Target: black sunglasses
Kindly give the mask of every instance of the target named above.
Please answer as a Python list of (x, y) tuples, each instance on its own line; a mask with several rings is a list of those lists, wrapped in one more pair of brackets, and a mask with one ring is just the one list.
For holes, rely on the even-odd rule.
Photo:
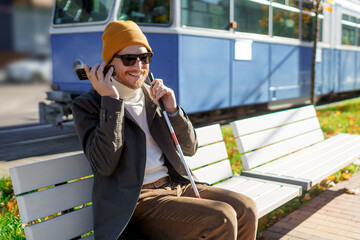
[(125, 66), (131, 66), (135, 64), (138, 58), (139, 58), (142, 63), (145, 64), (149, 64), (151, 61), (154, 54), (152, 53), (154, 52), (146, 52), (148, 53), (138, 54), (129, 54), (119, 55), (115, 54), (114, 57), (115, 58), (120, 58)]

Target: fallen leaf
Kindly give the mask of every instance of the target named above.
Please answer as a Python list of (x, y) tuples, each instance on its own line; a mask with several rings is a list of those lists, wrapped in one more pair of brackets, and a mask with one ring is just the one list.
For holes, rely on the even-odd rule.
[(348, 173), (344, 173), (342, 174), (342, 178), (345, 180), (347, 180), (351, 178), (352, 174), (350, 172)]
[(8, 201), (7, 206), (7, 207), (10, 213), (16, 212), (16, 210), (17, 202), (15, 198), (12, 198)]
[(311, 197), (309, 193), (306, 193), (303, 199), (304, 201), (308, 201), (311, 200)]
[(349, 194), (358, 195), (360, 192), (359, 188), (353, 188), (351, 189), (345, 188), (345, 193)]

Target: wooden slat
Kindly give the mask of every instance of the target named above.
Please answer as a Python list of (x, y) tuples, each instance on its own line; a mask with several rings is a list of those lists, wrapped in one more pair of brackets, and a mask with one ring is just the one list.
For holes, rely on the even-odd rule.
[(200, 182), (205, 182), (211, 184), (222, 180), (228, 178), (232, 176), (232, 173), (230, 164), (229, 160), (225, 160), (208, 166), (206, 166), (197, 170), (193, 171), (193, 173), (197, 178)]
[(36, 224), (25, 227), (24, 229), (27, 240), (56, 240), (71, 239), (93, 230), (93, 213), (92, 206), (88, 206), (79, 210), (56, 217)]
[(211, 163), (220, 161), (225, 159), (228, 158), (226, 147), (224, 142), (220, 142), (213, 144), (209, 145), (199, 148), (194, 156), (190, 157), (185, 157), (186, 161), (188, 164), (190, 169), (193, 169), (204, 166)]
[(299, 187), (298, 189), (291, 186), (282, 186), (282, 187), (270, 192), (258, 198), (256, 202), (257, 203), (258, 211), (258, 218), (260, 218), (271, 211), (277, 208), (296, 197), (300, 196), (301, 194), (301, 190)]
[(197, 128), (195, 129), (197, 136), (198, 143), (199, 147), (202, 146), (213, 143), (223, 141), (223, 137), (221, 131), (220, 125), (219, 124), (215, 124), (213, 125)]
[[(252, 183), (251, 187), (247, 189), (243, 189), (241, 192), (246, 195), (250, 197), (255, 200), (259, 199), (260, 198), (264, 195), (270, 192), (277, 191), (275, 190), (279, 188), (282, 186), (281, 184), (263, 180), (262, 181), (258, 179), (255, 179), (251, 181)], [(277, 201), (277, 199), (272, 200), (275, 201)]]
[(91, 168), (84, 154), (80, 154), (72, 155), (56, 159), (19, 166), (10, 168), (10, 173), (14, 189), (16, 195), (36, 189), (68, 181), (69, 180), (87, 176), (92, 174)]
[(289, 124), (276, 128), (269, 129), (262, 131), (239, 137), (237, 141), (240, 153), (248, 152), (249, 151), (281, 141), (303, 134), (309, 132), (319, 129), (321, 129), (317, 118), (312, 118)]
[(246, 170), (260, 165), (277, 158), (298, 150), (300, 148), (305, 147), (311, 144), (317, 143), (323, 139), (323, 134), (321, 130), (316, 130), (287, 140), (282, 142), (277, 143), (260, 149), (252, 152), (250, 152), (241, 156), (244, 167)]
[(232, 176), (231, 178), (219, 183), (215, 185), (214, 186), (226, 189), (231, 189), (231, 188), (241, 184), (248, 180), (244, 177), (236, 176)]
[(260, 116), (240, 120), (230, 123), (233, 130), (234, 137), (236, 138), (240, 136), (263, 130), (272, 128), (280, 126), (286, 124), (302, 120), (313, 117), (316, 117), (316, 112), (313, 105), (303, 107), (294, 109), (286, 110), (280, 112), (272, 113)]
[(255, 181), (249, 178), (246, 182), (244, 182), (241, 184), (231, 187), (230, 189), (236, 192), (238, 192), (244, 194), (257, 188), (263, 184), (263, 181), (256, 181), (256, 178)]
[[(345, 154), (352, 149), (356, 149), (360, 154), (360, 149), (357, 150), (357, 144), (360, 140), (352, 139), (347, 139), (347, 141), (340, 142), (336, 145), (332, 144), (325, 148), (314, 150), (314, 155), (310, 156), (306, 159), (305, 163), (299, 162), (298, 164), (298, 168), (287, 169), (283, 169), (282, 175), (287, 176), (291, 176), (297, 178), (309, 179), (311, 180), (314, 178), (303, 177), (309, 172), (313, 171), (313, 169), (317, 170), (324, 171), (331, 166), (330, 162), (340, 163), (346, 161)], [(318, 168), (325, 164), (325, 168), (319, 169)], [(354, 152), (354, 157), (356, 156)]]
[(311, 179), (313, 186), (330, 175), (343, 168), (351, 163), (360, 156), (360, 135), (357, 138), (350, 141), (345, 145), (342, 152), (333, 153), (335, 154), (332, 157), (322, 161), (310, 170), (305, 172), (301, 175), (303, 178), (307, 178)]
[[(300, 186), (291, 185), (275, 182), (248, 177), (238, 176), (233, 176), (232, 178), (221, 183), (214, 185), (214, 186), (223, 188), (243, 194), (251, 198), (256, 202), (257, 206), (258, 214), (258, 218), (262, 217), (269, 212), (273, 210), (296, 197), (300, 196), (302, 191)], [(230, 182), (230, 184), (226, 184), (226, 182)]]
[[(287, 156), (283, 159), (279, 159), (264, 166), (247, 171), (243, 171), (242, 175), (254, 177), (287, 183), (297, 184), (303, 186), (304, 190), (307, 190), (328, 176), (348, 165), (355, 159), (360, 156), (360, 135), (352, 135), (342, 134), (326, 140), (320, 143), (303, 150)], [(306, 154), (301, 153), (304, 151)]]
[(44, 217), (49, 216), (53, 214), (79, 206), (83, 204), (91, 202), (91, 197), (93, 182), (93, 178), (91, 178), (65, 184), (41, 191), (17, 197), (18, 204), (22, 222), (25, 223)]
[(273, 174), (277, 175), (281, 174), (285, 171), (291, 171), (292, 169), (296, 169), (300, 166), (308, 164), (309, 160), (311, 163), (313, 156), (319, 156), (319, 151), (326, 152), (330, 150), (335, 146), (341, 144), (346, 137), (342, 135), (337, 135), (306, 148), (292, 154), (283, 157), (275, 161), (256, 168), (252, 170), (259, 173), (263, 173), (270, 172)]

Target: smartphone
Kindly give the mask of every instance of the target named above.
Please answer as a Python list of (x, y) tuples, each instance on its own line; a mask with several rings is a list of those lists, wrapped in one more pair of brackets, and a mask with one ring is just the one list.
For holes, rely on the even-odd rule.
[[(82, 67), (81, 69), (77, 69), (76, 71), (77, 77), (78, 75), (79, 80), (88, 80), (88, 78), (84, 69)], [(113, 70), (114, 68), (112, 75), (113, 76), (115, 76), (116, 75), (115, 68), (113, 65), (106, 65), (103, 72), (104, 76), (105, 78), (105, 76), (112, 66)], [(91, 71), (91, 68), (90, 69)]]

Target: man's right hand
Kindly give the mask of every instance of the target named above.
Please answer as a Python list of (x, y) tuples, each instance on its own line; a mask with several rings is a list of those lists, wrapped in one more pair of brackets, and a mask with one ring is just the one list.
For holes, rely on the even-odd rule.
[(103, 73), (105, 65), (104, 61), (101, 65), (97, 64), (92, 67), (91, 70), (87, 64), (84, 65), (85, 73), (86, 71), (87, 76), (95, 90), (102, 96), (108, 96), (117, 99), (119, 99), (119, 94), (117, 90), (113, 84), (111, 80), (112, 72), (113, 74), (114, 69), (112, 68), (108, 71), (105, 77), (104, 77)]

